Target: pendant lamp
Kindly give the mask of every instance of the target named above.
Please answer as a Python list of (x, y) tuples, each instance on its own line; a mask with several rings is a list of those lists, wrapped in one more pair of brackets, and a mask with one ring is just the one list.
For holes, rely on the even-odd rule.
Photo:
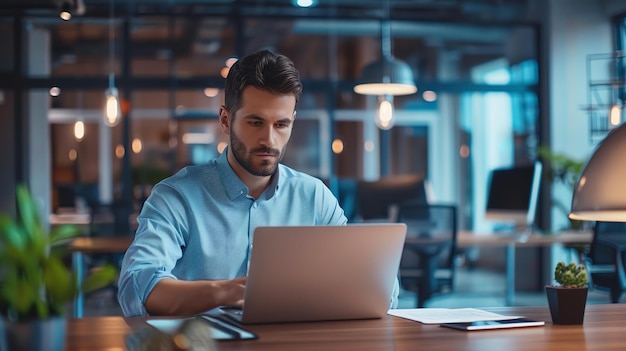
[(113, 28), (114, 6), (114, 0), (109, 0), (110, 5), (109, 28), (109, 63), (110, 67), (109, 80), (109, 86), (105, 93), (104, 123), (110, 127), (116, 126), (121, 121), (121, 109), (118, 89), (115, 86), (115, 77), (113, 65), (114, 65), (114, 51)]
[(363, 70), (358, 84), (354, 87), (354, 91), (359, 94), (384, 96), (385, 95), (408, 95), (417, 92), (413, 72), (408, 64), (394, 57), (391, 52), (391, 26), (389, 20), (389, 6), (388, 1), (385, 1), (385, 18), (381, 23), (381, 58), (378, 60), (366, 66)]
[(575, 188), (573, 195), (571, 210), (569, 218), (574, 220), (620, 222), (626, 222), (626, 123), (609, 132), (606, 138), (600, 143), (587, 163)]
[(68, 1), (64, 1), (61, 6), (61, 10), (59, 14), (59, 16), (62, 20), (67, 21), (69, 21), (72, 17), (72, 12), (71, 5)]

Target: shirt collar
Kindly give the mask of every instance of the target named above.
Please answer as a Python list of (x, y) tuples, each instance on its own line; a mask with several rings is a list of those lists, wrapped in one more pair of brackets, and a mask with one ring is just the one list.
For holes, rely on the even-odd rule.
[[(228, 148), (225, 148), (223, 152), (217, 157), (216, 165), (220, 178), (222, 181), (229, 198), (232, 200), (240, 196), (247, 196), (249, 189), (236, 174), (228, 162), (227, 156)], [(273, 197), (279, 187), (279, 176), (281, 169), (280, 164), (276, 173), (271, 177), (269, 186), (263, 193), (260, 198), (264, 198), (268, 200)]]

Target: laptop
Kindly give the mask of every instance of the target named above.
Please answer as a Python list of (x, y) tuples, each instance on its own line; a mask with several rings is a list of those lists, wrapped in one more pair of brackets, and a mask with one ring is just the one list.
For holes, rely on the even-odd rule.
[(245, 293), (245, 301), (242, 309), (222, 308), (225, 314), (243, 324), (317, 321), (381, 318), (387, 314), (398, 270), (406, 233), (406, 225), (401, 223), (370, 223), (339, 226), (291, 226), (259, 227), (255, 228)]

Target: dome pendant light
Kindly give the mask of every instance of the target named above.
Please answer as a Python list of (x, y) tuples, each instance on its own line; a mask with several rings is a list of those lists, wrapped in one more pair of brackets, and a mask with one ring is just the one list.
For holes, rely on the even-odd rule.
[(381, 23), (381, 59), (368, 65), (363, 69), (359, 83), (354, 88), (355, 93), (366, 95), (376, 95), (380, 96), (389, 95), (409, 95), (417, 92), (413, 73), (408, 64), (394, 57), (391, 53), (391, 26), (388, 18), (389, 6), (388, 1), (385, 1), (385, 19)]
[(626, 185), (624, 181), (626, 174), (626, 164), (624, 155), (626, 154), (626, 122), (620, 126), (610, 131), (604, 140), (599, 144), (586, 164), (574, 190), (569, 218), (573, 220), (619, 222), (626, 222)]

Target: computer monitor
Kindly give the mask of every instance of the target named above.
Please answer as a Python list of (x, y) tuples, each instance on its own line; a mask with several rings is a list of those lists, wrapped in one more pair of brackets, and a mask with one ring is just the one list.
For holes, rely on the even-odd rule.
[(357, 210), (358, 214), (362, 220), (388, 220), (393, 219), (392, 206), (398, 206), (405, 202), (409, 202), (425, 204), (429, 202), (428, 201), (425, 181), (421, 176), (415, 175), (403, 175), (397, 176), (384, 177), (375, 181), (358, 181), (356, 190)]
[(492, 170), (490, 174), (488, 196), (485, 215), (485, 219), (496, 222), (509, 224), (513, 224), (517, 227), (521, 227), (532, 228), (534, 224), (541, 178), (542, 166), (540, 162), (535, 162), (534, 164), (523, 166), (516, 166), (512, 168), (501, 168)]

